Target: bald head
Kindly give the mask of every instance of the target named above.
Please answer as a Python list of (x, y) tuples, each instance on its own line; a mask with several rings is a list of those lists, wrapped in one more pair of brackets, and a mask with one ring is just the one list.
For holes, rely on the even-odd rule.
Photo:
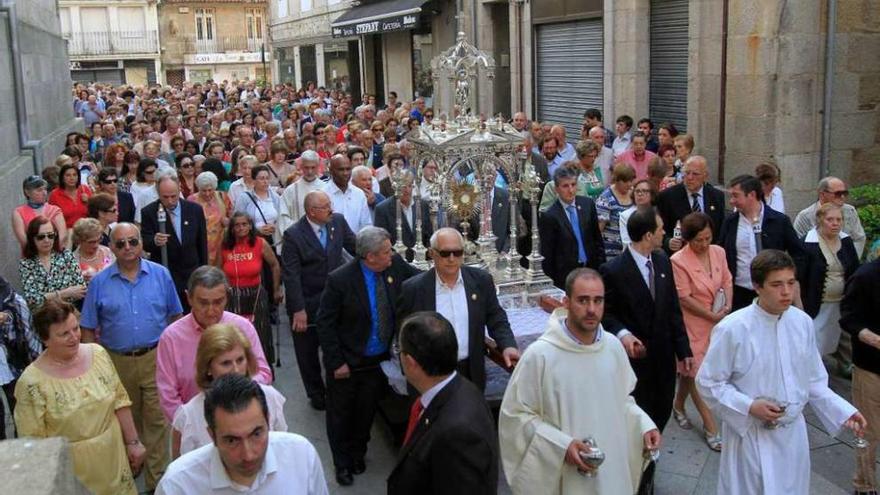
[(304, 199), (304, 208), (308, 210), (316, 206), (319, 206), (323, 204), (329, 204), (330, 202), (329, 196), (323, 191), (318, 190), (307, 193)]
[(340, 154), (335, 154), (330, 161), (330, 172), (332, 180), (341, 191), (346, 191), (351, 178), (352, 168), (349, 160), (347, 156)]
[(818, 194), (819, 204), (832, 203), (840, 207), (844, 205), (848, 193), (845, 182), (836, 177), (830, 176), (824, 178), (819, 181)]
[(708, 179), (708, 167), (706, 159), (702, 156), (698, 155), (694, 155), (687, 159), (682, 170), (683, 178), (683, 182), (687, 190), (692, 193), (698, 192), (703, 186)]

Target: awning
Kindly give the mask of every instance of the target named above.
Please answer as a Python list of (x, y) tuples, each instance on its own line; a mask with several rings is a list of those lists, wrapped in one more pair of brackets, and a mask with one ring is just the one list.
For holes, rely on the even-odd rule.
[(331, 25), (333, 37), (345, 37), (410, 29), (416, 26), (423, 6), (429, 0), (383, 0), (383, 1), (361, 5), (353, 8), (346, 12), (334, 21)]

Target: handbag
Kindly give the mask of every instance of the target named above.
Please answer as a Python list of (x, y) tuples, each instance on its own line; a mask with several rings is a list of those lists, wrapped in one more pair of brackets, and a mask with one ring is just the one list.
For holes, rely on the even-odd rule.
[(714, 299), (712, 305), (712, 313), (718, 313), (726, 306), (727, 302), (727, 297), (725, 292), (723, 288), (719, 288), (715, 294)]

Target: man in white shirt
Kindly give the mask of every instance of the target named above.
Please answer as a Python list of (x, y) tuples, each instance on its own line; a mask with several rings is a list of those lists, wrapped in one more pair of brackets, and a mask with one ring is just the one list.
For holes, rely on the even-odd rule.
[(589, 132), (589, 138), (600, 147), (600, 152), (595, 161), (595, 168), (600, 169), (603, 176), (603, 181), (606, 185), (610, 183), (614, 154), (611, 148), (605, 146), (606, 134), (605, 128), (599, 125), (591, 128)]
[(560, 125), (554, 125), (551, 129), (550, 134), (557, 140), (557, 151), (563, 162), (572, 161), (577, 161), (576, 152), (574, 146), (566, 141), (566, 132), (564, 126)]
[(281, 210), (278, 222), (278, 228), (283, 232), (305, 215), (304, 201), (307, 194), (312, 191), (323, 189), (327, 185), (319, 179), (318, 168), (320, 157), (314, 150), (305, 150), (300, 157), (299, 167), (302, 174), (300, 178), (285, 189), (281, 197)]
[(330, 170), (331, 180), (326, 183), (324, 190), (331, 199), (333, 211), (343, 215), (354, 233), (358, 232), (364, 227), (372, 225), (372, 218), (365, 194), (358, 188), (350, 185), (352, 167), (348, 158), (341, 154), (336, 154), (330, 160)]
[(303, 436), (282, 432), (269, 432), (267, 402), (261, 387), (251, 379), (242, 375), (230, 374), (215, 380), (205, 398), (205, 417), (213, 443), (187, 453), (173, 462), (167, 469), (156, 490), (157, 495), (212, 494), (233, 494), (243, 492), (266, 494), (286, 494), (327, 495), (328, 491), (320, 459), (314, 447)]
[(446, 227), (438, 230), (430, 237), (431, 255), (435, 262), (435, 267), (404, 282), (398, 310), (398, 319), (402, 321), (405, 316), (418, 311), (436, 311), (445, 317), (453, 326), (458, 343), (458, 373), (469, 379), (481, 390), (485, 388), (485, 362), (484, 355), (486, 331), (494, 339), (507, 367), (512, 367), (520, 357), (506, 313), (498, 302), (494, 281), (487, 271), (463, 265), (464, 239), (458, 230)]
[(615, 158), (630, 149), (632, 143), (630, 131), (633, 125), (633, 119), (627, 115), (619, 116), (616, 122), (615, 129), (617, 135), (614, 140), (611, 147)]

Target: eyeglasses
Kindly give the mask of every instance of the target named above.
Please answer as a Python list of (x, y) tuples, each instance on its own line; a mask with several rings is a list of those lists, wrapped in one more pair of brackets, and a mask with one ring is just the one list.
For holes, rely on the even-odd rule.
[(56, 233), (52, 232), (48, 233), (39, 233), (35, 235), (35, 239), (38, 241), (42, 241), (48, 239), (53, 241), (56, 237)]
[(835, 191), (824, 191), (828, 194), (832, 195), (837, 198), (841, 198), (848, 197), (849, 193), (849, 191), (844, 189), (845, 190)]
[(121, 239), (114, 242), (115, 247), (120, 250), (125, 248), (127, 243), (129, 247), (135, 247), (139, 245), (140, 241), (138, 238), (131, 238), (127, 239)]
[(451, 256), (457, 257), (462, 257), (464, 253), (463, 249), (456, 250), (434, 250), (438, 255), (443, 258), (447, 258)]
[(635, 189), (634, 192), (636, 194), (650, 194), (650, 189)]

